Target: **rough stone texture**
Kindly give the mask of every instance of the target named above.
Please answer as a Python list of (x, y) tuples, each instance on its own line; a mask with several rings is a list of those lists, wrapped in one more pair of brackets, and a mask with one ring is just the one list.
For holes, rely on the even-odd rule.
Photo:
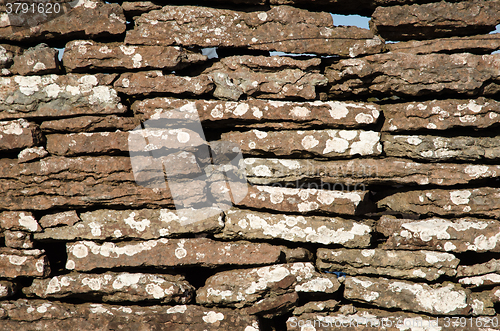
[[(388, 216), (382, 216), (377, 225), (376, 230), (389, 238), (384, 243), (382, 247), (385, 249), (408, 249), (412, 250), (421, 249), (426, 249), (443, 251), (458, 252), (472, 251), (477, 252), (496, 252), (500, 251), (500, 222), (493, 220), (485, 220), (468, 217), (457, 219), (451, 219), (432, 218), (420, 220), (402, 219), (398, 219)], [(458, 276), (477, 275), (473, 272), (471, 273), (461, 272), (462, 265), (458, 267)], [(488, 270), (477, 274), (486, 273), (495, 271), (494, 269)]]
[(325, 301), (317, 301), (307, 302), (305, 305), (297, 307), (293, 310), (293, 315), (301, 315), (305, 313), (321, 312), (334, 311), (338, 309), (339, 303), (338, 301), (334, 300), (327, 300)]
[(17, 292), (17, 288), (18, 286), (14, 283), (10, 281), (2, 280), (0, 280), (0, 299), (4, 299), (12, 296)]
[(385, 119), (382, 131), (405, 131), (429, 129), (432, 130), (443, 130), (462, 127), (486, 128), (498, 125), (500, 122), (500, 103), (495, 100), (481, 97), (477, 99), (461, 100), (457, 99), (437, 100), (418, 102), (410, 102), (398, 104), (392, 104), (384, 105), (383, 110)]
[(500, 271), (500, 260), (492, 259), (487, 262), (479, 264), (473, 265), (462, 265), (458, 266), (457, 271), (457, 277), (477, 276)]
[(500, 23), (500, 4), (495, 1), (465, 1), (467, 2), (450, 3), (444, 2), (418, 5), (385, 7), (378, 7), (374, 12), (371, 18), (370, 24), (373, 31), (379, 34), (385, 39), (392, 40), (429, 39), (440, 37), (448, 36), (471, 35), (489, 32), (495, 30), (495, 26)]
[(110, 4), (100, 0), (84, 0), (78, 2), (74, 8), (68, 7), (63, 5), (67, 12), (47, 21), (45, 17), (29, 28), (25, 25), (19, 25), (18, 20), (13, 20), (12, 24), (10, 23), (9, 16), (6, 12), (2, 12), (1, 20), (9, 23), (0, 25), (0, 40), (15, 42), (30, 42), (50, 40), (62, 40), (72, 38), (92, 38), (107, 37), (115, 35), (119, 35), (125, 32), (125, 17), (119, 4)]
[(17, 231), (22, 231), (37, 232), (42, 231), (37, 221), (33, 216), (32, 212), (18, 211), (5, 211), (0, 214), (0, 229), (5, 229)]
[(99, 74), (91, 75), (69, 74), (62, 76), (53, 75), (39, 76), (28, 76), (0, 77), (0, 119), (34, 118), (43, 117), (55, 118), (64, 116), (87, 115), (118, 114), (126, 112), (126, 108), (121, 104), (115, 90), (108, 85), (115, 79), (117, 75)]
[(207, 57), (198, 53), (178, 47), (152, 46), (127, 46), (122, 43), (101, 43), (83, 40), (77, 40), (67, 43), (65, 49), (63, 58), (64, 66), (69, 72), (86, 72), (89, 70), (103, 70), (110, 71), (133, 69), (157, 69), (176, 70), (184, 68), (190, 64), (205, 61)]
[(321, 274), (315, 271), (314, 266), (310, 263), (293, 263), (249, 269), (222, 271), (207, 279), (205, 286), (197, 290), (196, 302), (203, 305), (230, 307), (240, 308), (253, 305), (266, 298), (275, 296), (294, 291), (300, 293), (333, 293), (337, 291), (340, 285), (335, 275)]
[(438, 161), (447, 160), (461, 160), (466, 161), (485, 160), (492, 160), (500, 158), (500, 136), (492, 137), (478, 137), (462, 136), (448, 137), (425, 135), (397, 135), (383, 134), (382, 139), (385, 154), (388, 156), (405, 157), (422, 160)]
[(495, 310), (494, 305), (496, 301), (491, 292), (489, 291), (483, 291), (481, 292), (472, 292), (469, 298), (471, 303), (472, 311), (471, 315), (476, 316), (488, 315), (492, 316), (497, 315)]
[(293, 309), (293, 307), (297, 305), (299, 300), (299, 295), (295, 292), (290, 293), (286, 293), (282, 295), (274, 296), (265, 298), (254, 304), (241, 310), (244, 314), (257, 314), (262, 317), (267, 319), (271, 319), (277, 316), (282, 315), (288, 312)]
[(15, 151), (31, 147), (38, 144), (42, 141), (41, 133), (39, 127), (35, 124), (22, 119), (10, 121), (0, 121), (0, 151)]
[(421, 250), (417, 251), (388, 250), (378, 249), (366, 249), (362, 250), (356, 249), (334, 249), (319, 248), (317, 252), (317, 260), (316, 265), (321, 270), (327, 270), (331, 272), (340, 271), (347, 273), (349, 275), (372, 275), (387, 276), (395, 278), (412, 279), (418, 279), (430, 281), (436, 280), (442, 275), (451, 276), (455, 275), (459, 260), (453, 254)]
[(146, 95), (158, 93), (181, 94), (185, 94), (197, 96), (211, 92), (213, 89), (213, 84), (210, 78), (206, 75), (201, 75), (193, 77), (183, 76), (179, 76), (172, 74), (165, 75), (160, 71), (145, 71), (147, 72), (127, 73), (122, 74), (114, 84), (115, 89), (120, 92), (131, 95)]
[(135, 128), (139, 125), (139, 120), (132, 117), (122, 117), (115, 115), (110, 115), (106, 116), (85, 116), (54, 120), (41, 122), (40, 127), (43, 132), (54, 133), (81, 132), (104, 131), (118, 130), (125, 131), (133, 130)]
[(356, 191), (348, 192), (318, 189), (312, 188), (308, 189), (298, 188), (291, 188), (274, 186), (250, 186), (246, 197), (236, 205), (259, 209), (265, 209), (286, 212), (302, 212), (300, 213), (315, 212), (332, 213), (348, 215), (355, 215), (362, 214), (370, 210), (372, 206), (369, 197), (368, 191)]
[(43, 146), (38, 146), (40, 147), (32, 147), (23, 149), (18, 155), (18, 163), (22, 163), (40, 159), (45, 157), (49, 154), (48, 153)]
[(82, 298), (93, 296), (105, 302), (118, 302), (127, 301), (131, 302), (150, 301), (160, 301), (168, 304), (185, 304), (190, 302), (193, 297), (195, 289), (181, 275), (130, 273), (125, 272), (119, 273), (107, 272), (103, 274), (88, 274), (72, 273), (45, 279), (34, 279), (32, 285), (23, 289), (23, 293), (29, 297), (50, 298), (83, 297)]
[(57, 73), (59, 72), (58, 59), (57, 60), (58, 52), (56, 49), (48, 47), (46, 44), (40, 44), (35, 47), (29, 48), (21, 55), (14, 56), (14, 64), (8, 69), (14, 74), (23, 75), (32, 75), (36, 74), (39, 75)]
[(121, 5), (124, 12), (127, 17), (130, 17), (139, 16), (144, 13), (149, 12), (153, 10), (161, 9), (163, 7), (162, 6), (150, 1), (124, 1)]
[(23, 53), (24, 49), (18, 46), (16, 46), (8, 44), (0, 44), (0, 76), (12, 75), (11, 74), (13, 73), (8, 69), (13, 63), (14, 57), (19, 55)]
[(221, 140), (230, 141), (240, 145), (241, 152), (252, 155), (264, 155), (269, 154), (283, 156), (313, 156), (337, 158), (342, 157), (349, 157), (353, 155), (370, 156), (382, 154), (382, 146), (380, 143), (380, 133), (373, 131), (351, 130), (353, 131), (330, 129), (332, 130), (282, 131), (262, 131), (255, 129), (250, 131), (242, 132), (234, 131), (221, 134)]
[(76, 223), (80, 221), (80, 219), (75, 210), (63, 212), (51, 214), (47, 214), (41, 217), (39, 223), (42, 228), (46, 228), (55, 227), (60, 225), (71, 226)]
[(247, 210), (235, 210), (226, 211), (225, 225), (222, 234), (216, 236), (226, 239), (282, 239), (293, 242), (318, 243), (326, 245), (339, 244), (348, 247), (366, 247), (370, 245), (371, 235), (371, 227), (364, 223), (336, 217), (300, 216), (266, 213)]
[(424, 283), (414, 283), (407, 281), (357, 276), (358, 277), (347, 277), (344, 283), (345, 284), (344, 297), (347, 299), (364, 303), (388, 309), (392, 308), (396, 308), (408, 311), (427, 313), (433, 315), (470, 315), (471, 311), (471, 307), (468, 297), (471, 293), (456, 284), (448, 282), (431, 286)]
[(260, 100), (256, 99), (243, 100), (239, 102), (227, 101), (199, 100), (192, 100), (168, 98), (153, 98), (155, 99), (137, 100), (132, 106), (135, 115), (143, 120), (159, 118), (168, 118), (169, 122), (180, 123), (186, 120), (200, 120), (204, 127), (225, 127), (229, 124), (239, 127), (244, 127), (284, 129), (308, 128), (314, 126), (320, 126), (353, 128), (360, 127), (375, 123), (378, 119), (380, 114), (380, 106), (372, 103), (330, 101), (298, 102)]
[(24, 232), (20, 231), (14, 231), (6, 230), (4, 233), (5, 245), (6, 247), (24, 249), (31, 249), (35, 246), (32, 240), (32, 235), (29, 233)]
[(320, 72), (318, 67), (321, 63), (319, 57), (307, 60), (298, 60), (288, 57), (274, 56), (270, 57), (260, 56), (230, 56), (222, 59), (203, 71), (203, 73), (208, 74), (217, 86), (213, 94), (216, 98), (237, 101), (243, 96), (251, 96), (255, 98), (268, 99), (316, 99), (316, 86), (324, 86), (328, 81)]
[(114, 243), (108, 242), (100, 244), (90, 241), (80, 241), (67, 244), (68, 259), (66, 265), (67, 270), (87, 271), (99, 268), (130, 267), (150, 267), (163, 268), (175, 266), (202, 266), (209, 267), (225, 265), (248, 265), (277, 263), (287, 259), (291, 259), (303, 253), (303, 249), (288, 249), (284, 247), (261, 243), (235, 242), (224, 242), (214, 241), (207, 238), (175, 239), (168, 239), (163, 238), (156, 240)]
[(4, 247), (0, 247), (0, 277), (10, 279), (18, 277), (47, 277), (50, 273), (49, 263), (44, 251), (39, 249), (27, 250), (20, 250)]
[(471, 277), (467, 277), (459, 279), (459, 283), (465, 287), (481, 287), (500, 284), (500, 274), (498, 273), (490, 273), (488, 274)]
[(335, 27), (331, 16), (324, 12), (311, 12), (287, 6), (277, 6), (268, 11), (240, 12), (205, 7), (183, 6), (166, 6), (161, 9), (144, 14), (135, 21), (136, 25), (133, 30), (127, 31), (125, 42), (129, 44), (148, 45), (171, 45), (213, 47), (242, 47), (251, 49), (292, 53), (313, 53), (325, 55), (337, 55), (345, 57), (378, 53), (384, 49), (384, 41), (368, 30), (355, 27)]
[(224, 227), (224, 223), (222, 218), (223, 214), (221, 210), (216, 208), (203, 208), (196, 211), (202, 221), (187, 224), (183, 223), (175, 210), (163, 209), (121, 210), (111, 210), (107, 209), (92, 211), (80, 214), (81, 221), (77, 221), (69, 226), (60, 226), (47, 229), (35, 236), (35, 240), (66, 240), (70, 241), (84, 239), (94, 240), (127, 239), (154, 239), (162, 237), (167, 237), (185, 234), (220, 231)]
[(54, 301), (20, 299), (16, 301), (1, 301), (0, 306), (6, 313), (7, 319), (1, 321), (4, 331), (62, 330), (74, 331), (87, 330), (115, 330), (132, 331), (144, 329), (163, 331), (184, 331), (188, 330), (199, 331), (203, 330), (212, 331), (226, 330), (245, 331), (261, 331), (258, 318), (228, 309), (211, 309), (193, 305), (159, 306), (149, 306), (145, 307), (101, 304), (95, 303), (73, 304)]
[(328, 95), (331, 99), (364, 96), (376, 96), (385, 97), (392, 95), (407, 97), (453, 94), (454, 99), (459, 95), (467, 96), (484, 95), (494, 95), (499, 92), (498, 80), (499, 74), (497, 69), (500, 58), (500, 54), (486, 55), (476, 55), (467, 53), (453, 54), (436, 54), (418, 55), (406, 53), (387, 53), (385, 54), (372, 55), (357, 59), (344, 59), (326, 67), (325, 74), (330, 84)]
[(392, 43), (386, 44), (386, 49), (391, 52), (401, 52), (417, 54), (442, 53), (458, 53), (467, 52), (477, 54), (490, 54), (500, 48), (500, 34), (486, 34), (467, 37), (457, 37), (443, 38), (428, 40), (413, 40), (404, 42)]

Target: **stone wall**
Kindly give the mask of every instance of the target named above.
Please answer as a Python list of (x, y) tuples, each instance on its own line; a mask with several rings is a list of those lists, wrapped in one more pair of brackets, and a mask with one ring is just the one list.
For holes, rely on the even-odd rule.
[[(500, 21), (500, 1), (334, 0), (222, 0), (197, 3), (128, 2), (110, 3), (99, 0), (81, 0), (74, 9), (62, 0), (66, 13), (30, 25), (13, 14), (0, 13), (0, 330), (239, 330), (243, 331), (300, 330), (497, 330), (500, 322), (500, 137), (498, 131), (500, 120), (500, 56), (500, 35), (490, 33)], [(371, 15), (371, 30), (335, 25), (329, 12)], [(229, 165), (244, 182), (227, 180), (228, 173), (214, 170)], [(217, 58), (204, 56), (204, 48), (216, 48)], [(187, 125), (203, 124), (204, 134)], [(60, 62), (55, 48), (66, 47)], [(269, 56), (275, 51), (298, 55)]]

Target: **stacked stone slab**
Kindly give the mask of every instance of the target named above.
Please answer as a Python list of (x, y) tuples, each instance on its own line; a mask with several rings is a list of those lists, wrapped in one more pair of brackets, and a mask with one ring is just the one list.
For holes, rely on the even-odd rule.
[[(0, 4), (0, 284), (0, 330), (174, 330), (290, 330), (458, 330), (488, 331), (500, 328), (500, 125), (500, 37), (491, 33), (500, 22), (500, 2), (492, 0), (457, 1), (377, 0), (350, 1), (340, 0), (214, 0), (192, 5), (92, 0), (58, 1), (60, 12), (48, 15), (8, 13), (8, 5)], [(370, 15), (370, 29), (337, 25), (329, 13)], [(218, 57), (205, 55), (211, 47)]]

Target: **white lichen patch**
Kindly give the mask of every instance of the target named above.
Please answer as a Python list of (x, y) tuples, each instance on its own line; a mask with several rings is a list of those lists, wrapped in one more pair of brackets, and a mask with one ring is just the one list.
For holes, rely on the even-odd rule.
[(469, 197), (471, 196), (471, 192), (468, 190), (458, 190), (454, 191), (451, 191), (450, 194), (450, 198), (452, 202), (456, 205), (468, 204), (469, 202)]
[(494, 284), (500, 284), (500, 274), (495, 273), (492, 273), (488, 274), (479, 276), (463, 278), (459, 280), (459, 283), (463, 285), (470, 286), (472, 285), (478, 287), (478, 286)]
[(202, 317), (203, 321), (204, 321), (211, 324), (216, 323), (219, 321), (221, 321), (224, 319), (224, 315), (223, 314), (219, 312), (210, 311), (207, 313), (205, 313), (206, 315)]
[(400, 235), (406, 238), (418, 238), (425, 242), (432, 240), (434, 238), (441, 240), (448, 240), (452, 238), (451, 235), (447, 230), (451, 228), (459, 232), (464, 232), (470, 229), (475, 229), (482, 230), (488, 227), (488, 223), (483, 221), (471, 221), (467, 219), (458, 219), (453, 222), (446, 219), (433, 218), (425, 220), (405, 223), (400, 226), (404, 229), (400, 233)]

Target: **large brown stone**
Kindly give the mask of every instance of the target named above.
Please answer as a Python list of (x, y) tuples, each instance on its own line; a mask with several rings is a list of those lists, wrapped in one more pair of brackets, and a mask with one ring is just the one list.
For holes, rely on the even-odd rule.
[(382, 146), (380, 143), (380, 133), (373, 131), (351, 130), (353, 131), (330, 129), (332, 130), (317, 130), (297, 131), (293, 130), (275, 131), (262, 131), (256, 129), (243, 132), (234, 131), (224, 133), (220, 136), (222, 140), (234, 142), (240, 146), (242, 152), (251, 155), (259, 155), (266, 154), (307, 157), (305, 156), (328, 157), (333, 158), (350, 157), (354, 155), (368, 156), (381, 154), (382, 150)]
[(492, 160), (500, 158), (500, 136), (492, 137), (478, 137), (464, 136), (446, 137), (426, 135), (397, 135), (383, 134), (382, 139), (385, 154), (388, 156), (405, 157), (422, 160), (438, 161), (447, 160), (460, 160), (465, 161), (488, 160)]
[(35, 47), (30, 48), (24, 51), (22, 55), (15, 56), (13, 60), (14, 64), (8, 69), (14, 74), (23, 75), (32, 75), (37, 74), (37, 75), (57, 73), (59, 72), (58, 59), (57, 60), (58, 52), (56, 49), (48, 47), (46, 44), (40, 44)]
[(115, 89), (120, 92), (130, 95), (146, 95), (159, 93), (180, 94), (187, 94), (192, 96), (196, 96), (211, 92), (213, 89), (213, 84), (210, 78), (206, 75), (202, 75), (193, 77), (183, 76), (178, 76), (174, 74), (163, 75), (162, 71), (145, 71), (147, 72), (127, 73), (121, 74), (117, 81), (114, 84)]
[(379, 208), (383, 208), (392, 211), (403, 213), (412, 213), (424, 215), (461, 215), (465, 216), (472, 215), (477, 215), (491, 217), (500, 217), (500, 188), (483, 187), (482, 188), (460, 189), (455, 190), (451, 189), (440, 189), (411, 191), (395, 193), (388, 196), (377, 202)]
[(270, 56), (230, 56), (222, 59), (203, 71), (204, 74), (208, 74), (217, 86), (213, 94), (216, 98), (237, 101), (243, 96), (250, 96), (263, 99), (316, 99), (316, 86), (324, 86), (328, 81), (320, 72), (321, 59), (317, 58), (306, 60), (299, 60), (288, 57)]
[(500, 23), (500, 3), (493, 1), (468, 1), (464, 2), (453, 3), (443, 2), (427, 4), (404, 6), (378, 7), (373, 14), (370, 23), (372, 30), (386, 39), (393, 40), (431, 39), (436, 37), (470, 35), (485, 33), (495, 30), (495, 26)]
[(11, 248), (1, 247), (0, 250), (0, 277), (11, 279), (18, 277), (47, 277), (50, 273), (49, 263), (44, 251), (39, 249), (27, 250), (19, 250)]
[(443, 130), (462, 127), (487, 128), (500, 124), (500, 103), (492, 99), (486, 99), (481, 97), (477, 99), (461, 100), (457, 99), (439, 100), (416, 102), (410, 102), (398, 104), (389, 104), (382, 106), (385, 119), (382, 131), (401, 131), (422, 130), (426, 129), (435, 130)]
[(116, 92), (109, 84), (115, 79), (116, 75), (99, 74), (91, 75), (68, 74), (63, 76), (52, 75), (40, 76), (28, 76), (0, 77), (0, 119), (34, 118), (43, 117), (53, 118), (80, 115), (93, 115), (125, 113), (127, 109), (121, 104)]
[(336, 217), (300, 216), (267, 213), (248, 210), (243, 210), (233, 209), (226, 212), (225, 225), (222, 233), (215, 236), (227, 239), (282, 239), (293, 242), (318, 243), (326, 245), (339, 244), (348, 247), (366, 247), (370, 245), (371, 235), (371, 227), (365, 223)]
[(178, 47), (152, 46), (127, 46), (122, 43), (100, 43), (92, 41), (80, 40), (70, 42), (66, 45), (63, 58), (64, 66), (69, 72), (85, 72), (89, 70), (107, 70), (154, 69), (176, 70), (184, 68), (190, 64), (205, 61), (207, 57), (198, 53)]
[[(455, 252), (459, 253), (467, 251), (484, 252), (500, 252), (500, 223), (495, 220), (485, 220), (468, 217), (457, 219), (450, 219), (432, 218), (420, 220), (402, 219), (398, 219), (388, 216), (383, 216), (377, 225), (376, 231), (381, 233), (388, 238), (381, 247), (385, 249), (408, 249), (413, 250), (420, 249), (424, 249)], [(474, 272), (460, 272), (462, 266), (459, 266), (458, 271), (459, 276), (476, 275)], [(484, 273), (496, 271), (493, 269), (487, 269)], [(483, 273), (477, 273), (478, 276)]]
[(42, 231), (37, 221), (33, 216), (32, 212), (14, 211), (5, 211), (0, 214), (0, 229), (14, 230), (21, 231), (37, 232)]
[[(0, 40), (15, 42), (30, 42), (50, 40), (66, 40), (72, 38), (90, 38), (107, 37), (119, 35), (125, 32), (125, 18), (122, 8), (117, 4), (106, 3), (101, 0), (84, 0), (79, 2), (72, 8), (67, 5), (62, 4), (60, 15), (46, 15), (35, 17), (39, 21), (33, 21), (31, 25), (24, 21), (33, 18), (33, 12), (21, 16), (15, 17), (6, 13), (6, 9), (2, 9), (2, 22), (7, 22), (0, 25)], [(47, 17), (55, 17), (52, 19), (47, 21)], [(58, 1), (59, 4), (68, 1)], [(50, 8), (46, 8), (47, 12)], [(53, 12), (56, 12), (54, 7)]]
[(359, 215), (371, 210), (372, 205), (369, 199), (369, 191), (353, 191), (349, 192), (311, 188), (292, 188), (277, 186), (250, 186), (246, 197), (236, 205), (247, 207), (254, 209), (264, 209), (285, 212), (299, 212), (303, 213), (314, 212), (331, 213), (347, 215)]
[(372, 275), (387, 276), (395, 278), (412, 279), (418, 279), (430, 281), (438, 279), (441, 275), (454, 276), (458, 265), (459, 261), (453, 254), (421, 250), (417, 251), (390, 250), (376, 249), (333, 249), (319, 248), (317, 252), (317, 259), (316, 266), (321, 270), (327, 270), (331, 272), (340, 271), (347, 273), (349, 275)]
[(178, 266), (201, 266), (210, 267), (226, 265), (248, 265), (271, 264), (292, 260), (299, 256), (303, 256), (304, 248), (290, 249), (283, 246), (275, 246), (263, 243), (235, 242), (224, 242), (216, 241), (206, 238), (176, 239), (168, 239), (162, 238), (157, 240), (113, 243), (108, 241), (101, 244), (90, 241), (80, 241), (67, 244), (68, 259), (66, 265), (67, 270), (87, 271), (99, 268), (130, 267), (149, 267), (164, 268)]
[(162, 237), (168, 237), (183, 234), (188, 234), (206, 232), (218, 232), (223, 228), (224, 224), (222, 219), (223, 215), (222, 210), (215, 208), (204, 208), (194, 211), (199, 214), (196, 218), (202, 220), (196, 222), (182, 221), (175, 210), (163, 209), (119, 210), (112, 210), (106, 209), (87, 212), (80, 214), (81, 221), (78, 221), (69, 226), (60, 226), (47, 229), (35, 236), (35, 240), (68, 240), (66, 241), (86, 239), (90, 240), (135, 239), (154, 239)]
[(139, 125), (139, 119), (131, 117), (122, 117), (115, 115), (109, 115), (107, 116), (83, 116), (57, 120), (45, 121), (41, 123), (40, 127), (43, 132), (52, 133), (84, 132), (101, 131), (109, 131), (116, 130), (127, 131), (132, 130)]
[(55, 298), (78, 297), (87, 298), (91, 296), (95, 297), (105, 302), (116, 302), (129, 301), (133, 302), (146, 301), (160, 301), (168, 304), (185, 304), (190, 302), (193, 297), (195, 289), (180, 275), (158, 274), (129, 273), (125, 272), (119, 273), (111, 272), (107, 272), (102, 274), (72, 273), (61, 276), (55, 276), (51, 278), (33, 280), (32, 285), (23, 289), (23, 293), (29, 297), (50, 298)]
[(5, 121), (0, 121), (0, 151), (14, 151), (19, 150), (37, 145), (42, 141), (42, 137), (39, 126), (23, 119), (17, 119), (19, 120)]
[(345, 57), (379, 53), (384, 49), (384, 41), (368, 30), (355, 27), (335, 27), (331, 16), (325, 12), (311, 12), (287, 6), (277, 6), (266, 12), (262, 11), (242, 12), (204, 7), (184, 6), (166, 6), (159, 10), (151, 11), (136, 19), (134, 29), (127, 32), (125, 40), (127, 44), (148, 45), (171, 45), (213, 47), (242, 47), (251, 49), (292, 53), (313, 53), (325, 55), (337, 55)]
[(40, 159), (45, 157), (49, 154), (48, 153), (43, 146), (40, 146), (36, 147), (32, 147), (23, 149), (18, 155), (18, 162), (21, 163), (27, 162)]
[(423, 283), (413, 283), (408, 281), (366, 277), (361, 276), (353, 277), (348, 276), (345, 281), (344, 297), (347, 299), (387, 309), (395, 308), (407, 311), (427, 313), (433, 315), (471, 315), (470, 291), (464, 289), (457, 284), (446, 282), (442, 284), (430, 285)]
[(75, 210), (69, 211), (50, 214), (47, 214), (41, 217), (39, 223), (42, 228), (47, 228), (54, 227), (62, 225), (71, 226), (76, 223), (80, 221), (80, 219)]
[(27, 232), (6, 230), (3, 234), (4, 234), (5, 245), (6, 247), (23, 249), (30, 249), (34, 248), (34, 244), (32, 240), (32, 234)]
[(166, 118), (173, 123), (181, 123), (187, 119), (192, 120), (200, 120), (204, 127), (225, 127), (229, 124), (240, 127), (287, 129), (308, 128), (314, 126), (343, 127), (350, 128), (360, 127), (375, 123), (378, 119), (380, 114), (380, 106), (372, 103), (328, 101), (300, 102), (276, 101), (251, 99), (238, 102), (228, 101), (200, 100), (192, 100), (168, 98), (153, 98), (155, 99), (138, 100), (132, 104), (133, 113), (143, 120), (159, 118)]
[(436, 54), (418, 55), (407, 53), (386, 53), (384, 54), (372, 55), (357, 59), (348, 59), (340, 60), (325, 68), (325, 74), (331, 86), (327, 95), (331, 98), (355, 98), (359, 96), (374, 96), (385, 97), (392, 95), (407, 97), (453, 94), (455, 96), (495, 95), (499, 90), (499, 74), (496, 69), (500, 58), (500, 54), (486, 55), (476, 55), (467, 53), (453, 54)]

